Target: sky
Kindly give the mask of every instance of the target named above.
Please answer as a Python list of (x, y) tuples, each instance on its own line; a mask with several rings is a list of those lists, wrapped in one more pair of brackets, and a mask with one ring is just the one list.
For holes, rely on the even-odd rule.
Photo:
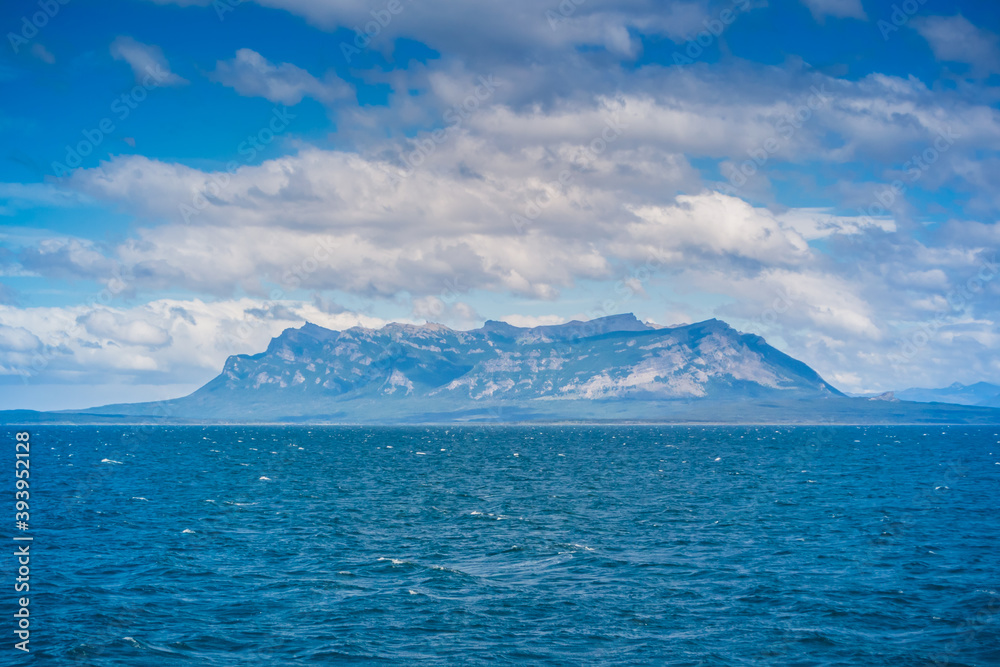
[(0, 9), (0, 377), (0, 408), (65, 409), (183, 396), (217, 375), (229, 355), (262, 352), (271, 337), (307, 321), (335, 329), (425, 320), (467, 330), (493, 318), (526, 327), (631, 312), (644, 321), (669, 326), (717, 317), (805, 362), (842, 391), (860, 393), (1000, 380), (1000, 105), (1000, 4), (992, 1), (754, 0), (370, 0), (7, 0)]

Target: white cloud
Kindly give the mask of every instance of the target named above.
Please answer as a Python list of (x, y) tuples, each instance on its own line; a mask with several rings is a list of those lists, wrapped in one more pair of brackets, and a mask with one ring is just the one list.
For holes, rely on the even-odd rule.
[(154, 348), (169, 344), (171, 340), (169, 333), (163, 328), (142, 320), (125, 318), (121, 314), (108, 310), (94, 310), (78, 318), (77, 322), (83, 326), (86, 332), (99, 339), (106, 339), (134, 346)]
[(36, 336), (26, 329), (19, 327), (12, 327), (4, 324), (0, 324), (0, 350), (7, 352), (11, 352), (20, 353), (33, 351), (41, 347), (41, 342)]
[(641, 221), (630, 224), (629, 241), (646, 249), (659, 259), (674, 262), (691, 260), (698, 256), (729, 256), (756, 260), (766, 265), (799, 264), (809, 259), (810, 251), (803, 237), (792, 229), (782, 227), (774, 215), (765, 210), (755, 208), (740, 199), (717, 193), (710, 193), (696, 196), (678, 196), (676, 206), (644, 206), (631, 209)]
[(863, 20), (867, 20), (867, 16), (863, 8), (860, 0), (802, 0), (805, 5), (809, 8), (816, 20), (822, 22), (826, 17), (831, 16), (837, 18), (854, 18)]
[(835, 235), (858, 235), (872, 229), (877, 229), (889, 233), (895, 232), (897, 227), (893, 219), (885, 216), (866, 217), (837, 215), (829, 208), (800, 208), (790, 210), (776, 216), (782, 227), (793, 230), (809, 241), (826, 238)]
[(240, 95), (263, 97), (271, 101), (291, 106), (298, 104), (304, 96), (308, 96), (327, 104), (351, 95), (350, 86), (330, 73), (323, 82), (302, 69), (290, 63), (274, 65), (258, 53), (247, 48), (237, 50), (235, 57), (229, 61), (218, 61), (213, 76), (215, 80), (236, 90)]
[(1000, 71), (1000, 42), (997, 35), (976, 26), (963, 16), (960, 14), (949, 17), (943, 16), (917, 17), (910, 24), (927, 40), (933, 51), (936, 58), (941, 61), (965, 63), (971, 65), (974, 72), (985, 74)]
[(132, 69), (137, 83), (149, 82), (159, 86), (173, 86), (187, 84), (187, 80), (170, 71), (169, 65), (159, 46), (141, 43), (129, 36), (119, 36), (111, 44), (110, 51), (115, 60), (124, 60)]
[[(619, 189), (612, 157), (592, 162), (591, 171), (564, 186), (540, 173), (535, 158), (519, 151), (503, 153), (470, 136), (460, 136), (434, 156), (434, 165), (395, 182), (389, 176), (394, 167), (352, 153), (312, 150), (239, 170), (203, 209), (195, 226), (175, 223), (140, 230), (137, 238), (117, 247), (115, 259), (131, 269), (147, 287), (182, 286), (225, 296), (235, 284), (260, 293), (262, 282), (385, 296), (404, 291), (420, 296), (438, 296), (451, 280), (464, 290), (483, 289), (547, 298), (582, 279), (611, 278), (611, 265), (618, 261), (643, 262), (651, 259), (679, 266), (698, 256), (754, 261), (762, 265), (795, 265), (808, 261), (811, 252), (801, 234), (765, 209), (751, 207), (738, 198), (710, 193), (672, 197), (660, 193), (627, 193)], [(212, 174), (128, 156), (115, 160), (101, 169), (76, 172), (74, 183), (89, 194), (122, 203), (137, 202), (154, 218), (177, 217), (176, 207), (193, 199), (185, 192), (211, 182)], [(536, 216), (521, 230), (512, 222), (511, 215)], [(843, 224), (826, 229), (825, 235), (857, 231)], [(478, 178), (463, 176), (460, 165), (476, 171)]]
[(132, 307), (42, 307), (20, 308), (0, 305), (0, 329), (0, 375), (27, 376), (31, 384), (56, 384), (94, 381), (143, 384), (204, 382), (219, 373), (228, 355), (261, 352), (271, 338), (286, 328), (300, 326), (307, 321), (338, 330), (356, 326), (381, 327), (387, 322), (378, 318), (347, 312), (330, 315), (310, 303), (294, 301), (270, 302), (246, 299), (215, 301), (163, 299)]
[(55, 57), (45, 46), (37, 42), (32, 45), (31, 50), (31, 54), (43, 62), (49, 64), (54, 64), (56, 61)]
[[(575, 45), (601, 46), (617, 54), (634, 55), (639, 45), (629, 34), (629, 29), (641, 29), (648, 34), (663, 35), (679, 41), (704, 28), (701, 21), (708, 16), (706, 1), (672, 3), (679, 6), (666, 8), (654, 0), (590, 0), (584, 3), (541, 5), (534, 0), (511, 0), (501, 3), (470, 3), (459, 0), (401, 0), (401, 11), (382, 22), (369, 48), (388, 50), (397, 37), (415, 38), (438, 50), (444, 49), (461, 53), (466, 61), (505, 56), (512, 52), (519, 52), (533, 58), (557, 50), (572, 50)], [(315, 25), (328, 30), (344, 27), (363, 31), (374, 18), (372, 13), (385, 7), (358, 0), (257, 0), (261, 5), (283, 9), (306, 18)]]
[(417, 321), (423, 320), (430, 323), (441, 323), (446, 324), (452, 328), (463, 329), (475, 328), (482, 322), (482, 318), (470, 304), (462, 301), (455, 301), (455, 295), (447, 292), (439, 296), (432, 296), (420, 297), (413, 300), (413, 307), (411, 315)]

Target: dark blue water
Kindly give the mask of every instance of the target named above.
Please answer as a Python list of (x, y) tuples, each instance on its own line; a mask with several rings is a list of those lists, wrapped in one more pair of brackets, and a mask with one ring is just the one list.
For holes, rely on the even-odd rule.
[[(995, 427), (756, 427), (170, 428), (52, 427), (32, 429), (32, 654), (0, 648), (0, 661), (45, 665), (442, 664), (847, 665), (1000, 665), (1000, 431)], [(0, 576), (13, 579), (12, 557)]]

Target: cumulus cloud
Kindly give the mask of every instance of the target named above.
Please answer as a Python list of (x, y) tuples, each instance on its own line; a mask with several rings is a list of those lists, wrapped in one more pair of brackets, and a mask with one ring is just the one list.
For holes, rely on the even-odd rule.
[(740, 199), (716, 193), (697, 196), (678, 196), (676, 205), (665, 207), (644, 206), (632, 209), (640, 221), (630, 225), (630, 237), (636, 245), (652, 248), (659, 244), (656, 254), (673, 262), (697, 260), (699, 256), (725, 256), (750, 259), (766, 265), (787, 264), (799, 264), (809, 259), (811, 254), (805, 240), (793, 229), (783, 228), (775, 216), (764, 210), (756, 209)]
[(11, 327), (0, 323), (0, 350), (11, 352), (28, 352), (33, 351), (41, 347), (41, 342), (37, 337), (29, 331), (21, 327)]
[(168, 332), (160, 327), (141, 320), (127, 319), (119, 314), (106, 309), (92, 311), (78, 318), (77, 323), (83, 326), (86, 332), (100, 339), (106, 339), (129, 345), (154, 348), (168, 344), (171, 340)]
[(348, 312), (331, 315), (304, 301), (264, 302), (252, 299), (215, 301), (160, 299), (136, 307), (88, 306), (16, 308), (0, 304), (0, 365), (0, 375), (25, 376), (33, 385), (90, 382), (132, 384), (183, 384), (196, 380), (204, 382), (218, 373), (229, 354), (258, 353), (285, 328), (300, 326), (307, 321), (338, 330), (358, 325), (380, 328), (386, 320)]
[(235, 57), (228, 61), (218, 61), (213, 76), (215, 80), (237, 91), (240, 95), (263, 97), (273, 102), (293, 106), (307, 96), (327, 104), (349, 96), (352, 90), (346, 83), (331, 74), (321, 81), (302, 69), (290, 63), (274, 65), (257, 52), (247, 48), (237, 50)]
[(172, 72), (160, 46), (141, 43), (129, 36), (119, 36), (112, 43), (110, 49), (111, 55), (117, 60), (123, 60), (132, 68), (136, 82), (142, 83), (151, 80), (158, 86), (173, 86), (187, 84), (187, 80)]
[[(801, 234), (765, 209), (755, 208), (736, 197), (713, 193), (672, 197), (661, 192), (621, 193), (613, 176), (602, 182), (603, 163), (596, 163), (574, 183), (548, 179), (536, 169), (530, 156), (489, 153), (472, 137), (456, 138), (455, 153), (440, 156), (439, 168), (417, 171), (407, 178), (393, 177), (393, 166), (352, 154), (311, 149), (297, 155), (242, 169), (201, 213), (202, 225), (173, 224), (142, 229), (138, 238), (116, 247), (116, 257), (150, 288), (177, 285), (224, 295), (236, 284), (253, 291), (260, 282), (283, 282), (288, 288), (333, 289), (387, 298), (403, 290), (419, 296), (436, 296), (452, 282), (463, 290), (487, 289), (550, 299), (580, 279), (608, 278), (616, 261), (641, 262), (653, 259), (678, 265), (699, 256), (753, 261), (759, 265), (795, 265), (809, 260), (811, 251)], [(74, 182), (95, 196), (114, 197), (120, 192), (144, 192), (136, 201), (176, 206), (170, 195), (186, 183), (209, 183), (211, 175), (129, 157), (97, 171), (78, 171)], [(477, 153), (477, 178), (466, 178), (449, 159), (469, 164)], [(857, 227), (831, 222), (826, 234), (854, 232)], [(163, 218), (177, 213), (165, 207), (149, 214)]]

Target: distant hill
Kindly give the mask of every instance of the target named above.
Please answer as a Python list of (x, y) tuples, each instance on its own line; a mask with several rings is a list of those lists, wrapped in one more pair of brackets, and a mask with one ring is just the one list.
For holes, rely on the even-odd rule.
[(970, 385), (965, 385), (956, 382), (948, 387), (937, 389), (913, 388), (895, 392), (895, 396), (902, 400), (921, 402), (938, 402), (962, 405), (970, 405), (994, 407), (1000, 407), (1000, 385), (984, 382), (980, 382)]

